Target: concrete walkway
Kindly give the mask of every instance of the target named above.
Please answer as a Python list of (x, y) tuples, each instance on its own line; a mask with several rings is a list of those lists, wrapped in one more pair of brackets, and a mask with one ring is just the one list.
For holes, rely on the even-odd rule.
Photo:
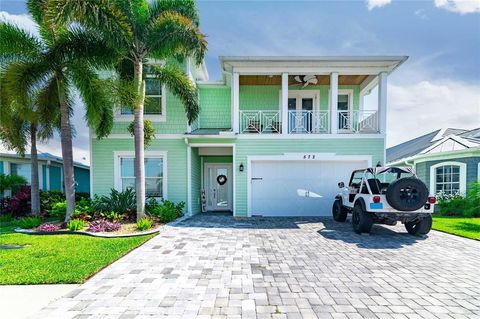
[(8, 286), (0, 286), (0, 317), (11, 319), (22, 319), (35, 314), (50, 303), (65, 295), (81, 285), (10, 285)]
[(85, 318), (260, 318), (480, 318), (480, 242), (433, 231), (426, 237), (421, 238), (408, 235), (403, 227), (391, 227), (375, 226), (371, 235), (358, 235), (352, 232), (350, 223), (335, 223), (331, 219), (257, 218), (239, 221), (227, 216), (215, 215), (201, 215), (167, 228), (158, 236), (105, 269), (68, 295), (50, 304), (34, 317), (52, 319)]

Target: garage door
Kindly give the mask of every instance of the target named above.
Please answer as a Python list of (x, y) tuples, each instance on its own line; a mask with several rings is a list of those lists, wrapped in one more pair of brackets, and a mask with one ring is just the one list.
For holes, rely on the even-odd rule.
[(256, 161), (251, 164), (251, 214), (266, 216), (330, 216), (333, 202), (336, 195), (339, 191), (337, 184), (341, 181), (348, 183), (352, 170), (364, 168), (369, 164), (365, 161)]

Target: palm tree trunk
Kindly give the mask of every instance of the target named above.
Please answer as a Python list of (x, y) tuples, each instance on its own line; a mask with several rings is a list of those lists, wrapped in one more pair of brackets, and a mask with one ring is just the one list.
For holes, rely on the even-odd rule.
[(134, 106), (134, 134), (135, 156), (135, 172), (136, 192), (137, 214), (137, 220), (145, 216), (144, 208), (145, 206), (145, 178), (144, 155), (144, 118), (143, 114), (144, 110), (144, 106), (145, 90), (142, 77), (142, 69), (143, 67), (142, 62), (136, 62), (134, 68), (134, 79), (138, 94), (139, 94), (137, 101)]
[(40, 209), (39, 178), (38, 163), (38, 159), (36, 143), (36, 137), (37, 129), (36, 125), (32, 123), (30, 127), (31, 157), (31, 212), (34, 216), (40, 214)]
[(73, 161), (72, 138), (72, 133), (70, 121), (70, 111), (64, 94), (64, 90), (63, 86), (64, 84), (62, 75), (57, 76), (57, 81), (59, 96), (61, 127), (60, 131), (63, 163), (64, 181), (65, 192), (66, 196), (67, 208), (65, 222), (69, 222), (71, 214), (75, 211), (75, 195), (74, 174)]

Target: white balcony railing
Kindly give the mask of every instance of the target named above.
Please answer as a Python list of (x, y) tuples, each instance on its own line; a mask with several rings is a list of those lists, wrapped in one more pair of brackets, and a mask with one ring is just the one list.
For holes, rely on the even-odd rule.
[(291, 133), (318, 134), (324, 133), (328, 133), (329, 123), (329, 111), (317, 111), (304, 110), (300, 111), (288, 111), (288, 132)]
[(359, 110), (355, 111), (338, 111), (338, 133), (377, 133), (379, 130), (378, 112), (375, 110)]
[(280, 111), (240, 111), (240, 133), (255, 133), (259, 134), (266, 133), (281, 133), (281, 126)]

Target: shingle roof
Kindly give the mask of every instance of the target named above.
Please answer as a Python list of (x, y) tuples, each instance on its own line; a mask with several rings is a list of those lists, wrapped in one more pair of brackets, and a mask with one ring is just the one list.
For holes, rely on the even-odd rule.
[[(389, 148), (386, 151), (386, 158), (387, 162), (393, 162), (401, 159), (410, 157), (418, 154), (425, 150), (429, 147), (443, 139), (453, 135), (462, 138), (480, 146), (480, 127), (472, 130), (448, 128), (443, 131), (440, 129)], [(466, 143), (471, 145), (471, 143)]]
[[(45, 153), (41, 152), (43, 153), (38, 153), (38, 159), (48, 161), (48, 160), (53, 161), (59, 163), (63, 163), (63, 162), (62, 158), (49, 153)], [(17, 154), (4, 153), (0, 153), (0, 156), (15, 158), (30, 158), (30, 154), (25, 154), (25, 156), (23, 157)], [(89, 166), (81, 163), (79, 162), (74, 161), (74, 165), (80, 167), (89, 169)]]

